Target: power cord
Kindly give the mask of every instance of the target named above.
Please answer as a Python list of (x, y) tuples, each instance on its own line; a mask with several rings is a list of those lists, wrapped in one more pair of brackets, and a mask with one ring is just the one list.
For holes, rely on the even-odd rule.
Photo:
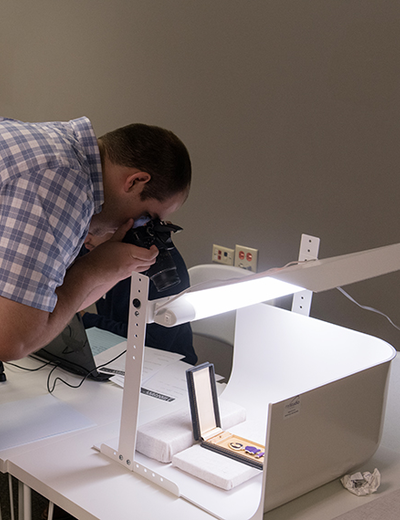
[(50, 388), (50, 383), (51, 377), (54, 371), (58, 368), (63, 368), (56, 364), (49, 373), (47, 379), (46, 385), (47, 389), (47, 391), (51, 394), (54, 392), (56, 385), (58, 381), (61, 382), (67, 386), (75, 389), (80, 388), (93, 371), (85, 375), (77, 385), (74, 385), (66, 381), (60, 377), (59, 376), (55, 377), (54, 382), (53, 380), (53, 384)]
[(338, 290), (347, 298), (352, 302), (362, 309), (365, 310), (373, 312), (386, 318), (393, 327), (400, 331), (400, 327), (393, 322), (387, 315), (380, 311), (372, 307), (362, 305), (359, 303), (342, 288), (341, 287), (337, 287)]
[[(125, 354), (127, 350), (124, 350), (112, 359), (106, 363), (100, 365), (87, 373), (77, 385), (74, 385), (66, 381), (59, 376), (55, 377), (55, 378), (51, 386), (50, 384), (51, 376), (57, 368), (63, 369), (60, 363), (57, 363), (53, 361), (49, 361), (36, 368), (30, 368), (24, 367), (15, 363), (7, 362), (6, 364), (17, 368), (23, 370), (31, 372), (39, 371), (49, 365), (53, 366), (47, 377), (46, 388), (47, 386), (47, 391), (51, 394), (54, 392), (57, 382), (60, 382), (71, 388), (75, 389), (80, 388), (83, 384), (92, 374), (97, 372), (100, 369), (107, 366), (115, 361)], [(31, 355), (30, 357), (39, 361), (41, 361), (37, 356)]]
[[(47, 362), (46, 362), (42, 365), (36, 368), (32, 368), (24, 367), (15, 363), (11, 362), (5, 362), (6, 365), (12, 366), (21, 370), (32, 372), (38, 371), (44, 368), (49, 365), (53, 364), (53, 362), (49, 361)], [(39, 358), (32, 356), (31, 357), (39, 361)]]
[(58, 381), (62, 383), (71, 388), (75, 389), (80, 388), (83, 384), (92, 374), (97, 372), (100, 369), (112, 363), (118, 359), (127, 352), (124, 350), (108, 362), (98, 366), (91, 371), (87, 373), (77, 385), (74, 385), (66, 381), (58, 376), (54, 379), (52, 386), (50, 386), (50, 381), (52, 373), (58, 368), (63, 368), (59, 366), (61, 365), (57, 365), (49, 372), (47, 380), (47, 389), (50, 394), (54, 392), (56, 385)]

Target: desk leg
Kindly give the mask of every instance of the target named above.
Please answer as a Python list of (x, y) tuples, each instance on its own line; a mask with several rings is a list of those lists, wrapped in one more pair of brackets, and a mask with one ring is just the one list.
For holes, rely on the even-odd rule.
[(31, 489), (27, 486), (21, 482), (18, 483), (19, 487), (18, 489), (19, 491), (18, 496), (19, 500), (18, 515), (18, 520), (32, 520), (31, 505)]
[(11, 520), (15, 520), (14, 513), (14, 504), (13, 485), (12, 478), (11, 474), (8, 475), (9, 483), (9, 492), (10, 510)]
[(51, 520), (53, 519), (54, 505), (52, 502), (49, 502), (48, 511), (48, 515), (47, 520)]

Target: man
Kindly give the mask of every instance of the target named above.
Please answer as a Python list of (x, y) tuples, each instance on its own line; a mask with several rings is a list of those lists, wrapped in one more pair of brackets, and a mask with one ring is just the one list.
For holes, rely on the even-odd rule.
[[(61, 332), (76, 313), (94, 302), (118, 282), (130, 276), (132, 271), (143, 272), (154, 263), (159, 250), (153, 245), (149, 250), (121, 241), (135, 220), (143, 216), (164, 219), (179, 208), (187, 198), (191, 179), (191, 167), (189, 155), (183, 143), (171, 132), (157, 127), (139, 124), (129, 125), (96, 139), (89, 120), (83, 117), (69, 122), (39, 123), (33, 124), (0, 118), (0, 360), (6, 361), (23, 357), (45, 345)], [(112, 232), (113, 236), (90, 253), (75, 260), (89, 230), (96, 237)]]

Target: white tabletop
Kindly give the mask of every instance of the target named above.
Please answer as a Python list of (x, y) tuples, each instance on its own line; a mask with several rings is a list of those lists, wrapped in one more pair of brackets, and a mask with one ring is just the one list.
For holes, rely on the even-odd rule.
[[(207, 513), (153, 485), (148, 481), (118, 465), (96, 451), (91, 447), (118, 436), (122, 395), (122, 389), (110, 383), (101, 383), (87, 380), (80, 389), (71, 389), (59, 383), (53, 397), (69, 405), (72, 410), (90, 419), (94, 423), (90, 427), (1, 451), (0, 456), (1, 471), (10, 473), (22, 482), (72, 514), (81, 520), (92, 519), (131, 519), (134, 511), (138, 518), (175, 520), (181, 518), (205, 519), (211, 517)], [(17, 401), (46, 397), (47, 391), (46, 387), (47, 369), (41, 372), (23, 372), (7, 365), (7, 381), (2, 388), (1, 404), (8, 400), (18, 406)], [(59, 371), (63, 378), (73, 384), (77, 384), (81, 378)], [(143, 400), (151, 404), (147, 408), (165, 405), (145, 396)], [(19, 363), (25, 366), (38, 366), (37, 362), (26, 358)]]
[[(37, 441), (31, 444), (8, 449), (0, 452), (0, 470), (9, 472), (23, 482), (80, 519), (123, 520), (134, 516), (148, 520), (185, 518), (200, 519), (212, 518), (209, 514), (182, 499), (177, 498), (148, 481), (132, 473), (95, 451), (92, 446), (118, 436), (120, 410), (122, 394), (121, 389), (111, 384), (86, 381), (81, 389), (71, 389), (62, 385), (57, 386), (55, 397), (92, 421), (93, 425), (88, 428)], [(400, 466), (400, 442), (396, 434), (399, 430), (398, 398), (400, 387), (400, 360), (396, 358), (393, 362), (388, 394), (387, 410), (381, 445), (374, 457), (365, 465), (365, 470), (379, 469), (382, 475), (382, 484), (377, 493), (368, 497), (357, 497), (344, 489), (338, 479), (264, 515), (265, 520), (328, 520), (399, 488)], [(26, 373), (7, 365), (7, 381), (1, 388), (1, 403), (46, 396), (46, 372)], [(66, 379), (74, 383), (80, 380), (71, 375), (65, 375)], [(21, 363), (32, 366), (37, 362), (24, 359)]]

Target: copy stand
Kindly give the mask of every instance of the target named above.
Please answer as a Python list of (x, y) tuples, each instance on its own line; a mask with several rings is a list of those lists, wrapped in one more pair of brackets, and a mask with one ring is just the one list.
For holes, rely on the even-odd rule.
[[(242, 431), (243, 437), (256, 440), (256, 428), (262, 433), (266, 451), (263, 471), (244, 485), (226, 492), (190, 476), (168, 464), (162, 464), (135, 452), (136, 437), (146, 323), (152, 320), (153, 304), (147, 301), (148, 279), (144, 276), (133, 273), (125, 382), (119, 442), (118, 448), (102, 444), (101, 451), (128, 469), (142, 475), (178, 496), (182, 497), (221, 519), (260, 520), (265, 512), (344, 474), (368, 460), (379, 446), (390, 364), (396, 353), (392, 347), (380, 339), (264, 304), (259, 304), (239, 310), (237, 314), (232, 374), (222, 397), (246, 408), (250, 432)], [(280, 271), (275, 277), (317, 292), (394, 271), (399, 269), (400, 244), (375, 250), (313, 262), (303, 268), (298, 266)], [(244, 279), (263, 278), (262, 273)], [(173, 315), (168, 311), (162, 317), (168, 319)]]
[(139, 402), (144, 354), (144, 347), (148, 309), (148, 292), (149, 280), (147, 276), (133, 272), (132, 277), (130, 298), (131, 302), (129, 319), (124, 386), (118, 448), (107, 444), (102, 444), (100, 448), (101, 452), (128, 469), (153, 481), (165, 489), (179, 497), (179, 491), (175, 484), (137, 461), (135, 457), (136, 437), (138, 424)]

